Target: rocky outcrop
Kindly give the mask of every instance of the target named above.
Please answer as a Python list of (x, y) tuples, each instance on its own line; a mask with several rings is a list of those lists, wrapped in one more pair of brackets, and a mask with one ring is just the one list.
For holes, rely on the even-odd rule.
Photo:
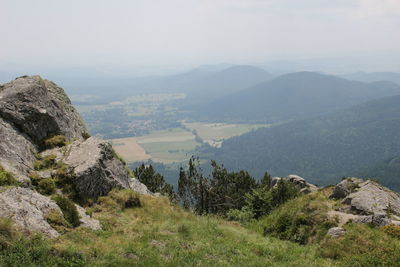
[(271, 181), (271, 185), (272, 187), (276, 186), (279, 180), (284, 179), (292, 183), (293, 183), (297, 190), (298, 190), (302, 193), (310, 193), (318, 190), (318, 187), (312, 184), (308, 183), (307, 183), (305, 179), (297, 175), (287, 175), (289, 176), (283, 178), (277, 177), (273, 177)]
[[(145, 185), (131, 178), (123, 163), (114, 153), (110, 144), (96, 138), (87, 138), (87, 130), (79, 114), (72, 105), (64, 90), (52, 82), (42, 79), (38, 76), (23, 76), (0, 86), (0, 165), (7, 171), (13, 173), (25, 188), (17, 187), (0, 189), (0, 217), (9, 217), (22, 229), (41, 232), (50, 237), (56, 237), (60, 234), (46, 221), (50, 212), (61, 212), (57, 204), (48, 197), (40, 194), (33, 189), (28, 174), (32, 171), (39, 152), (45, 155), (55, 154), (58, 160), (66, 164), (69, 169), (65, 174), (70, 177), (77, 191), (81, 196), (94, 198), (106, 194), (114, 188), (130, 188), (142, 194), (151, 194)], [(81, 219), (81, 226), (96, 230), (101, 228), (99, 222), (87, 215), (82, 207), (77, 206)], [(63, 147), (49, 150), (45, 150), (45, 140), (56, 135), (61, 135), (69, 144)], [(56, 175), (58, 170), (47, 169), (36, 173), (37, 179), (41, 179)], [(61, 189), (57, 189), (57, 193), (61, 193)]]
[(49, 198), (27, 188), (1, 188), (0, 199), (0, 217), (11, 218), (18, 227), (30, 232), (39, 232), (43, 233), (49, 237), (58, 237), (59, 233), (49, 225), (46, 219), (51, 211), (62, 213), (57, 204)]
[(11, 125), (0, 118), (0, 165), (7, 171), (15, 174), (17, 179), (21, 182), (29, 182), (29, 177), (28, 179), (27, 174), (32, 167), (33, 162), (36, 160), (34, 154), (37, 151), (35, 146), (26, 138), (21, 134), (17, 132), (15, 128)]
[(346, 198), (341, 202), (344, 204), (350, 205), (352, 211), (359, 214), (368, 215), (386, 214), (387, 215), (400, 215), (400, 195), (381, 185), (371, 180), (368, 180), (364, 182), (359, 184), (356, 191), (346, 196)]
[(379, 227), (391, 224), (398, 224), (400, 217), (400, 195), (374, 181), (370, 180), (365, 181), (362, 179), (352, 177), (345, 179), (335, 186), (330, 198), (341, 199), (343, 205), (337, 213), (348, 213), (353, 214), (351, 220), (352, 222), (357, 223), (371, 224)]
[(17, 179), (25, 182), (29, 181), (27, 174), (32, 167), (33, 162), (36, 160), (34, 156), (41, 147), (45, 139), (54, 135), (64, 135), (68, 140), (77, 139), (83, 139), (82, 134), (87, 132), (86, 128), (81, 118), (62, 89), (52, 82), (42, 79), (38, 76), (29, 77), (25, 76), (0, 86), (0, 163), (6, 170), (15, 174)]
[(42, 79), (38, 76), (25, 76), (5, 84), (0, 87), (0, 117), (26, 136), (37, 146), (40, 146), (46, 138), (56, 135), (64, 135), (68, 140), (77, 139), (83, 139), (82, 136), (87, 130), (79, 114), (72, 105), (64, 90), (52, 82)]
[(74, 174), (73, 182), (78, 193), (83, 197), (96, 198), (105, 195), (114, 188), (121, 188), (126, 189), (130, 188), (139, 193), (144, 194), (151, 194), (147, 187), (135, 179), (132, 178), (122, 162), (116, 156), (110, 144), (94, 137), (91, 137), (84, 141), (76, 141), (65, 147), (48, 150), (42, 153), (43, 156), (51, 155), (55, 155), (57, 160), (67, 164), (72, 170)]
[(351, 193), (356, 191), (356, 190), (363, 181), (364, 183), (364, 180), (358, 178), (350, 177), (352, 178), (347, 178), (343, 180), (338, 184), (335, 186), (333, 191), (330, 197), (333, 198), (339, 199), (345, 197)]

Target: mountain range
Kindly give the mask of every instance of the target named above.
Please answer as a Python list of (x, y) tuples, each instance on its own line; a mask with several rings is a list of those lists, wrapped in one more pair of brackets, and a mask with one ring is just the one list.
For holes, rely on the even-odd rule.
[(245, 90), (240, 91), (218, 99), (202, 107), (199, 111), (206, 118), (212, 118), (213, 120), (243, 122), (260, 122), (273, 123), (298, 119), (303, 119), (320, 116), (344, 109), (376, 98), (400, 94), (400, 86), (392, 82), (383, 81), (368, 83), (348, 80), (334, 76), (321, 74), (313, 72), (297, 72), (283, 75), (273, 79), (265, 81)]

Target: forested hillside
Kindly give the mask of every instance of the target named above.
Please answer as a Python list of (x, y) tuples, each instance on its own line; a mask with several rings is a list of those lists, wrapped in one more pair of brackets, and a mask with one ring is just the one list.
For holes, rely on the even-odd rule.
[[(254, 175), (260, 177), (266, 170), (273, 175), (283, 176), (294, 172), (308, 178), (313, 182), (321, 185), (332, 183), (339, 180), (343, 176), (349, 176), (358, 174), (359, 170), (398, 155), (400, 150), (400, 140), (398, 136), (400, 129), (400, 96), (394, 96), (372, 101), (338, 113), (317, 118), (289, 123), (270, 128), (260, 129), (244, 135), (225, 141), (220, 149), (204, 147), (200, 150), (204, 158), (215, 158), (229, 169), (237, 170), (242, 169), (250, 170)], [(397, 182), (382, 176), (382, 183), (398, 190), (400, 189)]]
[(259, 121), (270, 123), (290, 120), (295, 119), (303, 119), (327, 114), (347, 108), (377, 98), (393, 95), (400, 93), (400, 86), (390, 82), (383, 82), (365, 83), (347, 80), (333, 76), (310, 72), (298, 72), (296, 73), (286, 74), (272, 80), (264, 82), (249, 89), (245, 90), (239, 92), (220, 99), (204, 107), (202, 111), (205, 117), (227, 121)]

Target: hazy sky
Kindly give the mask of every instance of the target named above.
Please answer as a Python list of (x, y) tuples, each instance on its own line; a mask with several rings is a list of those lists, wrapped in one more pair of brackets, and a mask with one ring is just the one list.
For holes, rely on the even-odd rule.
[(228, 62), (253, 64), (276, 60), (286, 60), (312, 58), (383, 56), (390, 59), (391, 55), (400, 55), (400, 0), (112, 0), (0, 0), (0, 64), (11, 68), (43, 66), (48, 67), (95, 66), (187, 65)]

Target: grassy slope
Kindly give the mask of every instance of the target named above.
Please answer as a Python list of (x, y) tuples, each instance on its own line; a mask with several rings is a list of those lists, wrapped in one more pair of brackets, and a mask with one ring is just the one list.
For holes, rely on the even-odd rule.
[(197, 216), (176, 206), (170, 205), (167, 199), (141, 196), (144, 207), (124, 210), (123, 212), (109, 211), (102, 211), (93, 216), (100, 218), (106, 229), (97, 233), (81, 229), (66, 234), (54, 242), (54, 246), (60, 250), (74, 251), (89, 255), (89, 265), (94, 266), (332, 266), (330, 260), (320, 258), (314, 246), (301, 246), (293, 243), (272, 238), (265, 238), (261, 235), (246, 229), (234, 223), (230, 223), (214, 217), (202, 216)]
[(318, 255), (327, 258), (333, 259), (336, 266), (400, 266), (400, 234), (389, 235), (387, 229), (383, 228), (373, 227), (363, 224), (354, 224), (350, 222), (342, 226), (347, 232), (342, 238), (331, 238), (326, 236), (327, 230), (339, 221), (334, 218), (330, 217), (327, 212), (331, 209), (341, 206), (340, 200), (333, 200), (328, 198), (333, 188), (326, 188), (316, 193), (305, 195), (289, 201), (258, 221), (254, 221), (248, 224), (247, 228), (262, 234), (265, 228), (270, 229), (268, 236), (274, 236), (282, 239), (308, 244), (304, 247), (308, 247), (312, 244), (318, 244)]

